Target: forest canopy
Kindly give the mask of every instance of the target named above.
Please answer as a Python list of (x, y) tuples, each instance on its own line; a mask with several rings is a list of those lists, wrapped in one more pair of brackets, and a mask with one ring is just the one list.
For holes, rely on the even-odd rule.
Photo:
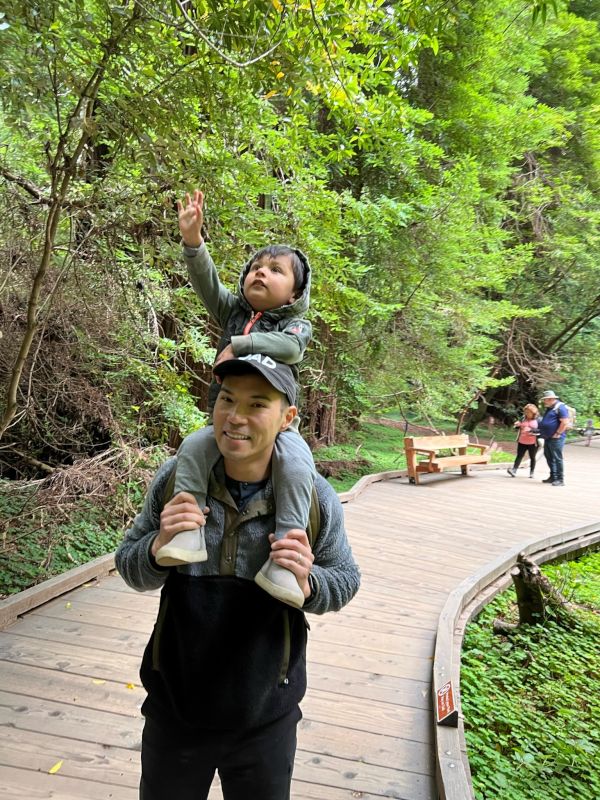
[(181, 256), (175, 201), (197, 185), (206, 193), (205, 237), (224, 282), (233, 288), (247, 255), (267, 243), (289, 242), (307, 252), (313, 268), (311, 315), (315, 338), (302, 372), (304, 425), (311, 442), (332, 442), (363, 415), (393, 408), (422, 417), (461, 418), (467, 426), (490, 411), (506, 418), (550, 387), (585, 415), (600, 411), (600, 13), (596, 2), (489, 0), (428, 4), (419, 0), (143, 0), (118, 5), (100, 0), (33, 0), (0, 7), (0, 475), (18, 478), (123, 444), (173, 444), (206, 420), (206, 395), (218, 332), (190, 288)]

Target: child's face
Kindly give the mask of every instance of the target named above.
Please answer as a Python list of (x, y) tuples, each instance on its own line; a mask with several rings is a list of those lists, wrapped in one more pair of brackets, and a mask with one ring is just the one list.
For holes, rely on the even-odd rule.
[(292, 258), (289, 254), (272, 257), (266, 255), (252, 263), (244, 281), (243, 290), (245, 298), (255, 311), (263, 311), (276, 308), (293, 303), (296, 298), (294, 288), (295, 280), (292, 265)]

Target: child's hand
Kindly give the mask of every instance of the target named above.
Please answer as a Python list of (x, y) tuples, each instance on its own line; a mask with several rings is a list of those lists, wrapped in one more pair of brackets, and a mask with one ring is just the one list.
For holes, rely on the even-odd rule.
[(219, 364), (224, 361), (229, 360), (236, 358), (231, 344), (229, 344), (219, 353), (214, 363), (213, 368)]
[(181, 201), (177, 200), (178, 217), (180, 231), (184, 244), (190, 247), (200, 247), (203, 241), (201, 230), (203, 222), (203, 206), (204, 196), (202, 192), (196, 189), (192, 199), (188, 192), (185, 196), (185, 206)]

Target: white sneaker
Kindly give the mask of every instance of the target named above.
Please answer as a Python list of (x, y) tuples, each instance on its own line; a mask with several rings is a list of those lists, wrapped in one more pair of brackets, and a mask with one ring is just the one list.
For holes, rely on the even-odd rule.
[(155, 559), (158, 564), (163, 567), (194, 563), (206, 561), (208, 557), (207, 553), (203, 528), (196, 528), (196, 529), (177, 533), (170, 542), (159, 549), (156, 554)]
[(255, 582), (265, 591), (275, 598), (287, 604), (298, 608), (302, 608), (305, 601), (305, 597), (298, 583), (294, 574), (289, 570), (268, 559), (262, 567), (255, 577)]

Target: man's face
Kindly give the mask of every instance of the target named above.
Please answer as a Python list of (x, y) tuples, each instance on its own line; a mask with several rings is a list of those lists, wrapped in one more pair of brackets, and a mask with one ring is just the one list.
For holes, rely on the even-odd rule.
[(548, 408), (553, 406), (556, 402), (556, 398), (544, 398), (543, 400), (544, 406)]
[(276, 308), (293, 303), (295, 299), (294, 287), (295, 281), (292, 265), (292, 258), (289, 254), (273, 257), (265, 255), (251, 265), (244, 281), (243, 288), (244, 296), (255, 311), (263, 311)]
[(295, 406), (288, 406), (282, 395), (258, 373), (225, 376), (213, 412), (213, 420), (216, 443), (225, 461), (226, 472), (232, 479), (254, 481), (268, 477), (274, 441), (278, 433), (288, 427), (298, 411)]

